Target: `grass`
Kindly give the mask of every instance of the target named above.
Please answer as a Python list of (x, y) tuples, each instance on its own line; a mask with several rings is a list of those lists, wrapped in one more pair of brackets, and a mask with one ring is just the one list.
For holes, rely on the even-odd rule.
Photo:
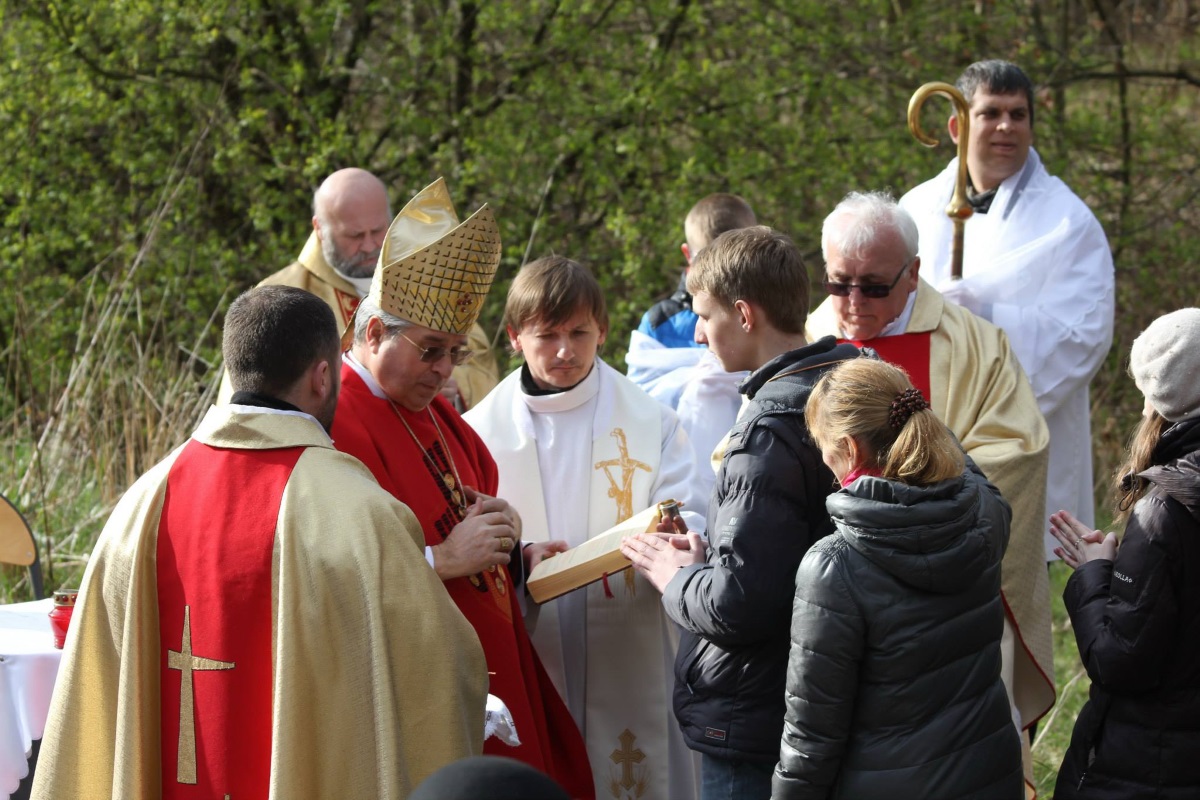
[[(21, 306), (19, 296), (10, 343), (0, 356), (6, 366), (5, 416), (0, 420), (0, 490), (27, 518), (36, 535), (47, 591), (78, 584), (93, 544), (120, 495), (138, 476), (185, 440), (216, 394), (216, 366), (202, 355), (218, 350), (216, 311), (199, 323), (178, 312), (187, 307), (185, 277), (168, 284), (142, 287), (138, 270), (153, 252), (157, 227), (169, 209), (174, 190), (165, 188), (160, 206), (148, 222), (145, 238), (125, 263), (106, 258), (52, 306), (31, 314)], [(0, 603), (31, 598), (26, 570), (2, 565), (0, 569)], [(60, 361), (47, 356), (57, 346), (67, 349), (69, 366), (60, 373), (52, 366)], [(180, 333), (199, 330), (189, 341)]]

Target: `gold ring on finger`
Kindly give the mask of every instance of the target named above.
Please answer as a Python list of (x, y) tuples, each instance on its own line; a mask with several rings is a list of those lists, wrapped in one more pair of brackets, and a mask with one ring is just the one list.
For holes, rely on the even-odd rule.
[(508, 552), (513, 549), (514, 543), (510, 537), (501, 537), (499, 541), (500, 549), (503, 552)]

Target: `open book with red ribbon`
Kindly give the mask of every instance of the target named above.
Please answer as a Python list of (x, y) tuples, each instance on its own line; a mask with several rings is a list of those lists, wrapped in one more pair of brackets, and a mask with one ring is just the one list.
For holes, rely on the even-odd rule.
[(646, 509), (602, 533), (575, 547), (544, 560), (533, 569), (527, 579), (526, 584), (529, 594), (534, 601), (540, 604), (631, 567), (631, 563), (620, 551), (621, 539), (634, 534), (656, 531), (665, 506), (672, 505), (677, 511), (679, 504), (672, 501), (667, 501)]

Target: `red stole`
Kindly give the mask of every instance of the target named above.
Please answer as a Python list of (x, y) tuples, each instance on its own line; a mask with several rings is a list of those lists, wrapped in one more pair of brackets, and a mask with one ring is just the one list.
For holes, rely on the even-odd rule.
[(272, 747), (273, 689), (272, 617), (273, 596), (272, 569), (276, 527), (283, 491), (304, 447), (263, 450), (218, 449), (190, 440), (171, 467), (159, 524), (156, 555), (161, 663), (161, 746), (163, 798), (267, 798), (269, 787)]
[[(463, 484), (493, 497), (498, 489), (498, 470), (483, 441), (440, 394), (424, 411), (412, 412), (374, 395), (350, 365), (342, 365), (342, 386), (332, 432), (336, 448), (360, 459), (387, 491), (410, 507), (420, 523), (428, 546), (439, 544), (462, 519), (447, 474), (454, 474), (429, 412), (435, 416)], [(507, 567), (445, 582), (445, 587), (480, 638), (491, 676), (490, 692), (504, 701), (512, 713), (522, 745), (514, 749), (493, 738), (485, 741), (484, 753), (517, 758), (552, 776), (575, 798), (593, 798), (594, 790), (582, 736), (536, 655), (526, 631)], [(400, 420), (401, 414), (421, 444), (419, 448)]]
[(340, 326), (345, 326), (349, 324), (361, 300), (357, 295), (351, 295), (336, 288), (333, 289), (337, 305), (337, 309), (339, 316)]
[(866, 347), (875, 350), (881, 359), (906, 371), (913, 386), (919, 390), (927, 401), (931, 401), (930, 390), (930, 353), (931, 331), (915, 333), (908, 333), (862, 341), (850, 339), (839, 339), (838, 342), (848, 342), (860, 348)]

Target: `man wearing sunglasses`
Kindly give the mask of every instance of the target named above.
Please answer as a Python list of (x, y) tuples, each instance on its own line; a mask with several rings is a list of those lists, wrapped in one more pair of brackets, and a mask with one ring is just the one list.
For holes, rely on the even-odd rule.
[[(913, 218), (886, 193), (851, 193), (824, 220), (821, 245), (826, 262), (825, 289), (830, 295), (808, 319), (809, 339), (831, 334), (876, 351), (881, 358), (903, 368), (939, 417), (959, 439), (963, 447), (1013, 507), (1010, 540), (1002, 564), (1002, 592), (1006, 609), (1006, 629), (1002, 647), (1005, 681), (1019, 731), (1031, 725), (1054, 704), (1053, 649), (1048, 579), (1043, 560), (1042, 534), (1045, 523), (1045, 491), (1049, 435), (1031, 387), (1003, 331), (946, 299), (919, 277), (918, 232)], [(1026, 777), (1033, 777), (1026, 746)]]

